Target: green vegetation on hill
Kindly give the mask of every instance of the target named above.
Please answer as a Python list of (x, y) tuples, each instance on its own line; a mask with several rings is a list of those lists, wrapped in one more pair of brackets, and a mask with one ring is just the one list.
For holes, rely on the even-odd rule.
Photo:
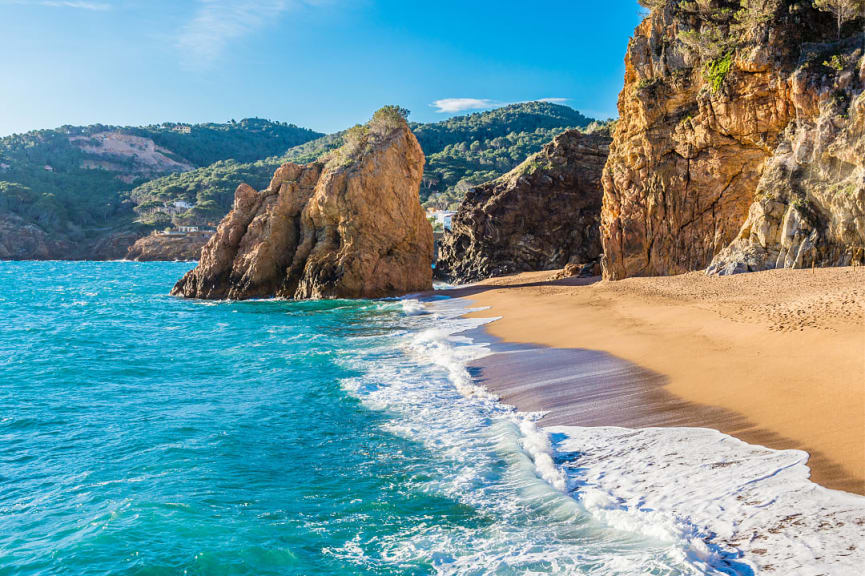
[[(129, 194), (143, 223), (154, 226), (164, 226), (172, 222), (204, 224), (221, 219), (232, 205), (235, 191), (240, 184), (245, 183), (259, 190), (267, 187), (276, 169), (285, 162), (308, 163), (341, 146), (344, 132), (322, 136), (322, 137), (291, 148), (284, 154), (249, 163), (227, 160), (186, 172), (176, 173), (144, 183), (132, 190)], [(187, 202), (194, 207), (173, 217), (163, 210), (164, 205), (178, 200)]]
[(118, 127), (99, 125), (80, 127), (65, 126), (54, 130), (42, 130), (0, 138), (0, 213), (12, 213), (48, 232), (65, 234), (75, 238), (86, 236), (89, 229), (101, 230), (130, 224), (134, 216), (127, 192), (144, 181), (176, 171), (230, 159), (246, 161), (283, 153), (286, 149), (319, 137), (318, 133), (292, 125), (258, 119), (248, 119), (224, 124), (166, 124), (143, 127)]
[(477, 140), (489, 140), (507, 135), (512, 132), (519, 133), (534, 132), (539, 129), (544, 130), (554, 130), (566, 127), (586, 127), (594, 120), (567, 106), (546, 102), (527, 102), (505, 106), (489, 111), (451, 118), (437, 123), (413, 125), (413, 129), (427, 155), (443, 151), (449, 145)]
[[(51, 234), (74, 242), (133, 227), (163, 227), (180, 224), (215, 224), (231, 207), (236, 187), (244, 182), (259, 190), (267, 186), (275, 170), (284, 162), (308, 163), (343, 145), (350, 131), (325, 136), (296, 126), (256, 118), (222, 124), (165, 124), (141, 127), (118, 127), (99, 125), (42, 130), (0, 138), (0, 215), (11, 213)], [(429, 124), (410, 124), (428, 158), (420, 198), (428, 207), (453, 208), (460, 202), (469, 187), (505, 174), (566, 129), (588, 127), (593, 121), (567, 106), (533, 101)], [(406, 114), (402, 109), (394, 108), (395, 113)]]
[[(428, 158), (420, 198), (428, 206), (447, 208), (458, 204), (470, 186), (495, 178), (509, 171), (560, 133), (571, 128), (586, 128), (592, 123), (591, 119), (566, 106), (541, 102), (530, 102), (454, 118), (433, 124), (412, 123), (411, 127)], [(194, 223), (204, 223), (221, 217), (230, 209), (236, 187), (244, 182), (259, 190), (267, 186), (275, 169), (286, 161), (305, 163), (319, 158), (342, 145), (346, 131), (313, 140), (291, 149), (285, 154), (250, 163), (226, 161), (183, 173), (174, 174), (144, 183), (133, 190), (130, 195), (144, 221), (159, 226), (170, 218), (159, 208), (178, 199), (195, 205), (183, 214), (173, 216), (173, 220)]]
[(454, 118), (434, 124), (413, 125), (413, 129), (427, 157), (427, 164), (420, 197), (425, 205), (440, 208), (456, 208), (470, 187), (498, 177), (512, 169), (563, 131), (574, 128), (586, 128), (594, 121), (569, 107), (545, 102), (529, 102), (511, 105), (489, 111)]
[(283, 152), (287, 149), (322, 136), (322, 134), (290, 124), (255, 118), (249, 118), (237, 122), (233, 120), (224, 124), (209, 123), (192, 125), (171, 123), (132, 129), (132, 133), (153, 139), (156, 144), (163, 147), (196, 166), (205, 166), (218, 161), (230, 158), (240, 162), (252, 162)]

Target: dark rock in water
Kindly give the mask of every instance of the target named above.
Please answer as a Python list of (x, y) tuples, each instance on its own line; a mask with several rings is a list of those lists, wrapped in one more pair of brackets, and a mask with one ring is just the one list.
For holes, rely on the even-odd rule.
[(432, 289), (433, 234), (418, 199), (425, 155), (404, 119), (393, 108), (378, 111), (369, 125), (348, 131), (345, 145), (322, 161), (306, 165), (287, 163), (277, 170), (268, 188), (259, 192), (244, 184), (237, 189), (233, 210), (221, 222), (216, 233), (203, 248), (199, 265), (178, 282), (171, 294), (188, 297), (215, 299), (244, 299), (262, 297), (305, 298), (376, 298)]
[(470, 282), (489, 277), (525, 271), (561, 269), (569, 264), (591, 264), (599, 260), (601, 253), (599, 222), (602, 199), (601, 178), (611, 139), (605, 131), (586, 135), (573, 129), (560, 135), (541, 151), (501, 178), (481, 185), (470, 191), (454, 217), (451, 232), (444, 237), (436, 267), (436, 274), (451, 281)]

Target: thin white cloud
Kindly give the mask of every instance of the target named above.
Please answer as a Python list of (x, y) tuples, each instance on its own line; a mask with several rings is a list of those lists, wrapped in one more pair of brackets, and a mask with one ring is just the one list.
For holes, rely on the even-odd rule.
[[(521, 102), (505, 102), (491, 99), (473, 98), (447, 98), (434, 101), (431, 106), (435, 108), (437, 113), (456, 113), (474, 110), (481, 110), (504, 106)], [(567, 98), (553, 97), (551, 98), (543, 98), (529, 101), (536, 101), (563, 104), (570, 100)]]
[(433, 101), (432, 106), (440, 113), (453, 113), (490, 108), (501, 104), (489, 99), (465, 98), (446, 98)]
[(181, 51), (184, 63), (194, 67), (206, 66), (215, 62), (222, 54), (231, 42), (252, 34), (272, 21), (282, 13), (295, 8), (322, 4), (328, 0), (198, 0), (198, 7), (192, 19), (182, 27), (176, 42), (177, 48)]
[(102, 11), (109, 10), (113, 7), (110, 3), (72, 0), (2, 0), (0, 4), (11, 4), (48, 7), (80, 9), (94, 11)]

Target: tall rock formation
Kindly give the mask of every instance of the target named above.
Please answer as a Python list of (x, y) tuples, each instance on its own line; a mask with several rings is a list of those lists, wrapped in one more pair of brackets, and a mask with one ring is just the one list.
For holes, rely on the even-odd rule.
[(625, 85), (619, 99), (619, 119), (603, 181), (602, 235), (605, 277), (615, 279), (631, 276), (677, 274), (710, 266), (712, 272), (725, 273), (789, 266), (846, 264), (865, 242), (865, 191), (862, 162), (862, 90), (864, 74), (860, 41), (836, 41), (832, 18), (813, 9), (810, 2), (777, 0), (682, 2), (678, 0), (655, 0), (651, 15), (639, 25), (627, 51)]
[(572, 130), (559, 135), (541, 151), (501, 178), (481, 185), (469, 191), (453, 220), (451, 232), (445, 235), (436, 266), (436, 274), (451, 281), (469, 282), (493, 276), (532, 270), (560, 269), (569, 264), (594, 264), (601, 256), (599, 225), (602, 194), (601, 177), (609, 150), (610, 138), (607, 130), (588, 135)]
[(369, 124), (353, 128), (346, 136), (346, 144), (321, 161), (306, 165), (286, 164), (277, 169), (268, 188), (259, 192), (244, 184), (237, 189), (233, 210), (221, 222), (216, 233), (203, 248), (199, 265), (179, 281), (171, 293), (187, 297), (244, 299), (260, 297), (307, 298), (375, 298), (431, 289), (433, 244), (432, 230), (420, 205), (418, 195), (425, 155), (398, 109), (389, 106), (377, 112)]

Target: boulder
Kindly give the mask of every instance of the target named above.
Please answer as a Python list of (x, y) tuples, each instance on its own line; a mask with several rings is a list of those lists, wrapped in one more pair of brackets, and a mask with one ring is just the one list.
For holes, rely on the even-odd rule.
[(437, 275), (452, 282), (471, 282), (486, 278), (525, 271), (561, 269), (569, 264), (587, 265), (590, 270), (601, 255), (599, 224), (602, 196), (601, 178), (610, 143), (609, 134), (603, 131), (588, 135), (575, 129), (560, 135), (542, 149), (508, 174), (470, 190), (453, 219), (451, 231), (444, 236), (436, 266)]

